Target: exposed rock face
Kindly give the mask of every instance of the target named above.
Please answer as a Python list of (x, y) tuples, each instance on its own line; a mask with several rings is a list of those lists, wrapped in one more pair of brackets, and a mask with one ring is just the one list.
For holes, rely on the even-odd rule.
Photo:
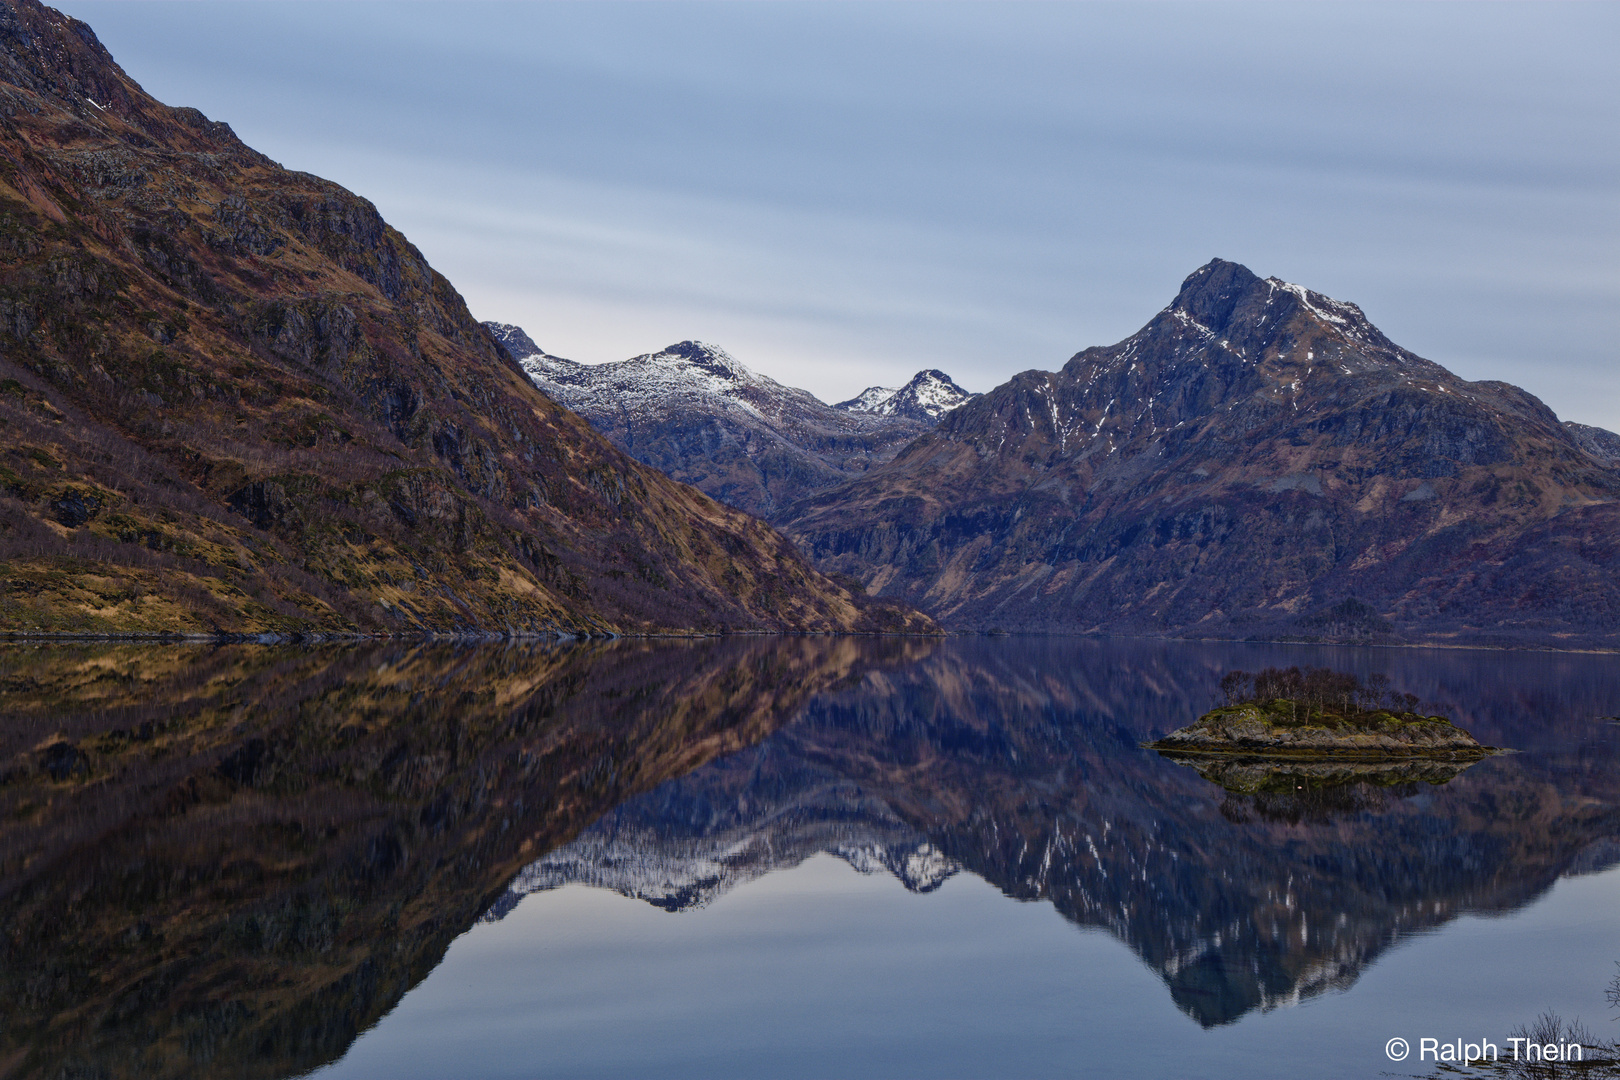
[(945, 375), (924, 371), (901, 391), (885, 392), (890, 400), (906, 394), (893, 408), (853, 409), (827, 405), (805, 391), (789, 387), (754, 372), (715, 346), (689, 340), (615, 364), (585, 365), (544, 353), (521, 329), (509, 324), (485, 323), (546, 394), (581, 415), (625, 452), (722, 502), (768, 519), (796, 499), (844, 482), (889, 459), (933, 424), (955, 387)]
[(1269, 757), (1307, 756), (1375, 760), (1400, 757), (1453, 758), (1479, 758), (1493, 752), (1443, 717), (1379, 711), (1348, 718), (1331, 713), (1303, 714), (1295, 703), (1281, 699), (1264, 704), (1251, 702), (1217, 708), (1201, 716), (1194, 724), (1177, 730), (1150, 744), (1155, 749), (1168, 752), (1236, 754)]
[(87, 26), (30, 0), (0, 2), (0, 556), (0, 630), (114, 632), (847, 628), (872, 622), (846, 592), (815, 572), (772, 530), (624, 456), (577, 418), (542, 395), (470, 314), (459, 295), (368, 202), (330, 182), (284, 169), (242, 144), (225, 125), (151, 99), (112, 60)]
[(980, 395), (967, 392), (960, 387), (945, 373), (936, 369), (927, 369), (916, 374), (905, 386), (898, 388), (869, 387), (855, 398), (837, 404), (832, 407), (848, 411), (909, 418), (932, 424), (948, 413)]
[(780, 517), (786, 531), (826, 569), (858, 575), (876, 594), (903, 597), (955, 626), (1237, 636), (1351, 637), (1494, 642), (1620, 643), (1620, 474), (1529, 393), (1501, 382), (1468, 382), (1386, 340), (1356, 307), (1217, 259), (1188, 277), (1176, 299), (1137, 333), (1112, 347), (1086, 349), (1057, 372), (1027, 372), (957, 410), (889, 463), (844, 486), (814, 496)]
[(1601, 463), (1613, 468), (1620, 468), (1620, 435), (1602, 428), (1566, 421), (1564, 425), (1582, 449)]
[[(487, 320), (483, 325), (490, 330), (491, 334), (513, 359), (518, 359), (538, 355), (545, 356), (543, 350), (519, 327), (513, 324), (506, 324)], [(547, 356), (548, 359), (560, 359)]]

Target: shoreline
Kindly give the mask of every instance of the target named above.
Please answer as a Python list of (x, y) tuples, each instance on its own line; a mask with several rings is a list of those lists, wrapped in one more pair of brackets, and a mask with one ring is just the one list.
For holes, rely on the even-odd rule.
[(293, 645), (403, 641), (499, 642), (504, 641), (590, 641), (683, 639), (778, 636), (782, 637), (1035, 638), (1081, 638), (1102, 641), (1130, 641), (1221, 645), (1279, 645), (1312, 648), (1350, 648), (1404, 650), (1435, 649), (1463, 651), (1589, 655), (1620, 655), (1620, 642), (1612, 646), (1561, 646), (1553, 643), (1501, 645), (1431, 642), (1309, 641), (1263, 638), (1182, 637), (1166, 635), (1106, 634), (1096, 632), (949, 630), (934, 632), (735, 629), (725, 630), (676, 629), (633, 631), (571, 630), (543, 631), (502, 631), (473, 629), (377, 633), (339, 631), (187, 634), (162, 631), (86, 632), (0, 630), (0, 644), (32, 642), (123, 642)]

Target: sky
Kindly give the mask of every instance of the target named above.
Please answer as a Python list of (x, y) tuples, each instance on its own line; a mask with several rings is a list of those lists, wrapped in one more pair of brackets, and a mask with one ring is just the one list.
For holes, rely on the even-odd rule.
[(163, 102), (197, 107), (285, 166), (330, 178), (373, 201), (459, 289), (476, 317), (520, 324), (546, 351), (588, 363), (619, 360), (689, 338), (714, 343), (758, 371), (833, 402), (934, 366), (980, 392), (1027, 368), (1055, 369), (1081, 349), (1126, 338), (1172, 299), (1185, 275), (1217, 256), (1358, 304), (1392, 340), (1471, 379), (1505, 379), (1535, 392), (1564, 418), (1620, 430), (1620, 4), (1054, 3), (447, 3), (70, 0), (56, 6), (90, 24), (127, 72)]

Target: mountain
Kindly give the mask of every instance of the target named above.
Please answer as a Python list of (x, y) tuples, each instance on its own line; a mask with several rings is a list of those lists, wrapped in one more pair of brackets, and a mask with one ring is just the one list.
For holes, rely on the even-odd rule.
[(441, 275), (363, 199), (324, 179), (284, 169), (193, 109), (167, 107), (149, 96), (115, 64), (88, 26), (30, 0), (0, 2), (0, 576), (0, 631), (230, 633), (460, 630), (839, 629), (877, 625), (864, 607), (811, 568), (771, 529), (635, 462), (535, 389)]
[(824, 569), (856, 575), (876, 594), (906, 599), (955, 627), (1246, 637), (1620, 645), (1620, 473), (1595, 439), (1580, 437), (1531, 394), (1502, 382), (1468, 382), (1388, 341), (1357, 307), (1217, 259), (1188, 276), (1176, 298), (1139, 331), (1113, 347), (1086, 349), (1056, 372), (1029, 371), (952, 412), (888, 464), (800, 503), (777, 521)]
[(935, 422), (934, 410), (961, 391), (942, 373), (923, 372), (905, 390), (917, 387), (904, 411), (853, 410), (827, 405), (805, 391), (785, 386), (753, 371), (716, 346), (688, 340), (626, 361), (596, 365), (581, 364), (544, 353), (521, 329), (510, 324), (485, 323), (546, 395), (581, 415), (627, 453), (722, 502), (768, 519), (799, 498), (841, 483), (890, 458)]
[(927, 369), (916, 374), (905, 386), (898, 388), (869, 387), (855, 398), (835, 404), (834, 408), (848, 411), (909, 418), (931, 424), (937, 423), (942, 416), (978, 396), (962, 389), (946, 374), (936, 369)]

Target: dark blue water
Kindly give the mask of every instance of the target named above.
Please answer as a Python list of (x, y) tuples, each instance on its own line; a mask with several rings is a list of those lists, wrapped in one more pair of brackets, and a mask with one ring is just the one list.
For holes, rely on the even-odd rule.
[[(1436, 1062), (1416, 1060), (1423, 1037), (1499, 1044), (1547, 1010), (1612, 1036), (1605, 995), (1620, 949), (1620, 727), (1620, 662), (1614, 657), (1009, 639), (958, 640), (814, 698), (774, 735), (616, 808), (572, 842), (530, 864), (488, 916), (454, 943), (440, 966), (322, 1077), (938, 1076), (1329, 1077), (1430, 1072)], [(1484, 742), (1516, 749), (1440, 783), (1370, 783), (1238, 796), (1139, 745), (1207, 709), (1222, 671), (1276, 663), (1317, 664), (1389, 676), (1395, 685), (1445, 707)], [(1385, 1050), (1396, 1035), (1415, 1049), (1399, 1064)]]

